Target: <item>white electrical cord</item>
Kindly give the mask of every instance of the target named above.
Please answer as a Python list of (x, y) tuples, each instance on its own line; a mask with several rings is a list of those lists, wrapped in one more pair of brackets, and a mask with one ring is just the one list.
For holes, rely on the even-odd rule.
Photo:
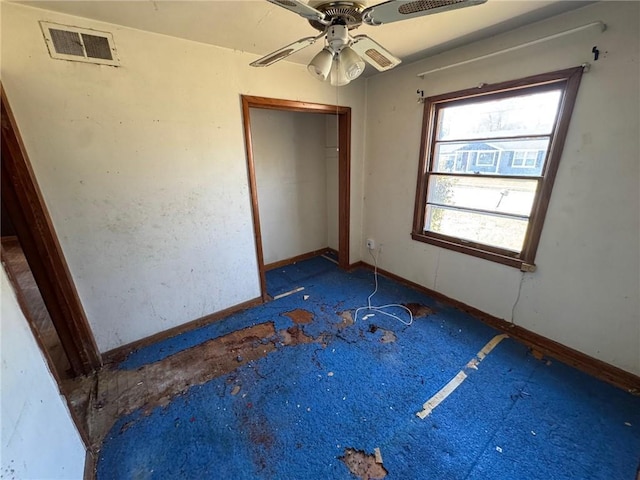
[[(371, 298), (378, 292), (378, 280), (377, 265), (380, 248), (376, 256), (373, 254), (371, 249), (368, 250), (374, 261), (374, 267), (375, 289), (369, 296), (367, 300), (367, 306), (356, 308), (354, 322), (358, 320), (358, 315), (361, 310), (371, 310), (395, 319), (407, 326), (410, 326), (413, 322), (413, 315), (410, 309), (403, 305), (397, 304), (389, 304), (381, 306), (371, 306)], [(409, 322), (407, 322), (401, 318), (393, 314), (384, 311), (385, 308), (398, 307), (402, 308), (408, 312), (410, 318)], [(364, 320), (369, 316), (365, 315)]]

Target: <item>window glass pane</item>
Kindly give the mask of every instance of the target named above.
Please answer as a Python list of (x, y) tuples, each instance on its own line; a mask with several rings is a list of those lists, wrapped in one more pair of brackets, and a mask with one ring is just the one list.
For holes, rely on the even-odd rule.
[(456, 210), (428, 205), (426, 219), (426, 230), (458, 238), (517, 252), (521, 251), (525, 236), (528, 222), (524, 220), (479, 213)]
[(480, 176), (453, 177), (449, 176), (431, 175), (429, 182), (427, 202), (463, 208), (469, 208), (507, 214), (529, 216), (535, 197), (538, 180), (531, 180), (500, 178), (484, 178)]
[(491, 138), (509, 136), (532, 135), (546, 135), (552, 132), (562, 90), (554, 90), (547, 92), (517, 96), (484, 102), (480, 101), (465, 105), (444, 107), (439, 112), (439, 119), (438, 140), (454, 140), (468, 138)]
[(435, 150), (435, 155), (432, 170), (436, 172), (441, 172), (473, 174), (487, 174), (527, 176), (541, 176), (549, 144), (549, 137), (541, 138), (526, 138), (514, 140), (507, 140), (499, 139), (480, 142), (466, 142), (462, 141), (450, 142), (437, 142)]

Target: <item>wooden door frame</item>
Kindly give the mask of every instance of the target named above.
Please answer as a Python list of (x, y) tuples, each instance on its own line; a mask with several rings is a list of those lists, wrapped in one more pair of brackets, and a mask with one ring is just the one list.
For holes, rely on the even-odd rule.
[(0, 83), (2, 156), (1, 175), (1, 194), (34, 277), (73, 371), (74, 376), (88, 374), (101, 366), (101, 357), (90, 328), (40, 190), (4, 89)]
[(321, 114), (332, 114), (338, 117), (338, 222), (338, 263), (340, 268), (349, 269), (350, 189), (351, 114), (351, 107), (261, 97), (241, 95), (242, 102), (243, 122), (253, 221), (262, 301), (268, 300), (258, 202), (258, 197), (251, 129), (250, 109), (254, 108), (285, 111)]

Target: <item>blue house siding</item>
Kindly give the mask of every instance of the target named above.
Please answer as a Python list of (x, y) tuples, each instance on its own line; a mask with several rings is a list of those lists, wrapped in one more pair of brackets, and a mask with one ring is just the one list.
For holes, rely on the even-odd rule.
[(483, 142), (476, 142), (467, 144), (447, 155), (444, 167), (445, 171), (456, 173), (519, 175), (536, 176), (541, 174), (542, 168), (546, 153), (546, 149), (535, 149), (508, 150)]

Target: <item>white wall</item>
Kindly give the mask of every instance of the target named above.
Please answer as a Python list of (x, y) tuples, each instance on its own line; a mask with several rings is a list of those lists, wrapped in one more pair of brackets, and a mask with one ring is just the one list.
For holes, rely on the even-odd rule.
[[(509, 321), (513, 310), (516, 324), (631, 372), (640, 375), (640, 280), (639, 167), (640, 149), (638, 145), (640, 92), (639, 66), (639, 4), (635, 2), (602, 2), (489, 40), (424, 60), (369, 79), (367, 103), (367, 139), (363, 236), (372, 236), (385, 245), (380, 261), (382, 268)], [(596, 44), (602, 53), (582, 81), (536, 258), (537, 272), (524, 275), (520, 299), (516, 302), (522, 274), (516, 269), (410, 240), (423, 107), (416, 102), (416, 89), (424, 90), (425, 96), (571, 67), (592, 59), (591, 48)], [(604, 21), (609, 27), (602, 35), (597, 29), (581, 32), (534, 47), (419, 78), (415, 75), (428, 69), (468, 59), (598, 20)]]
[[(269, 68), (255, 69), (247, 65), (257, 57), (239, 52), (13, 4), (2, 3), (2, 79), (94, 335), (102, 352), (256, 297), (260, 294), (251, 216), (242, 125), (240, 94), (244, 94), (352, 106), (352, 172), (354, 180), (362, 178), (365, 80), (360, 80), (338, 90), (309, 77), (304, 66), (283, 62)], [(43, 20), (112, 32), (122, 65), (117, 68), (50, 59), (37, 21)], [(355, 180), (351, 186), (351, 260), (359, 259), (362, 185)]]
[(327, 183), (325, 149), (326, 118), (324, 114), (320, 114), (280, 111), (254, 108), (250, 111), (252, 139), (261, 229), (265, 265), (327, 247)]
[(71, 418), (67, 407), (36, 343), (19, 306), (4, 269), (1, 273), (1, 380), (0, 384), (1, 418), (0, 475), (4, 478), (35, 479), (83, 479), (85, 449)]

